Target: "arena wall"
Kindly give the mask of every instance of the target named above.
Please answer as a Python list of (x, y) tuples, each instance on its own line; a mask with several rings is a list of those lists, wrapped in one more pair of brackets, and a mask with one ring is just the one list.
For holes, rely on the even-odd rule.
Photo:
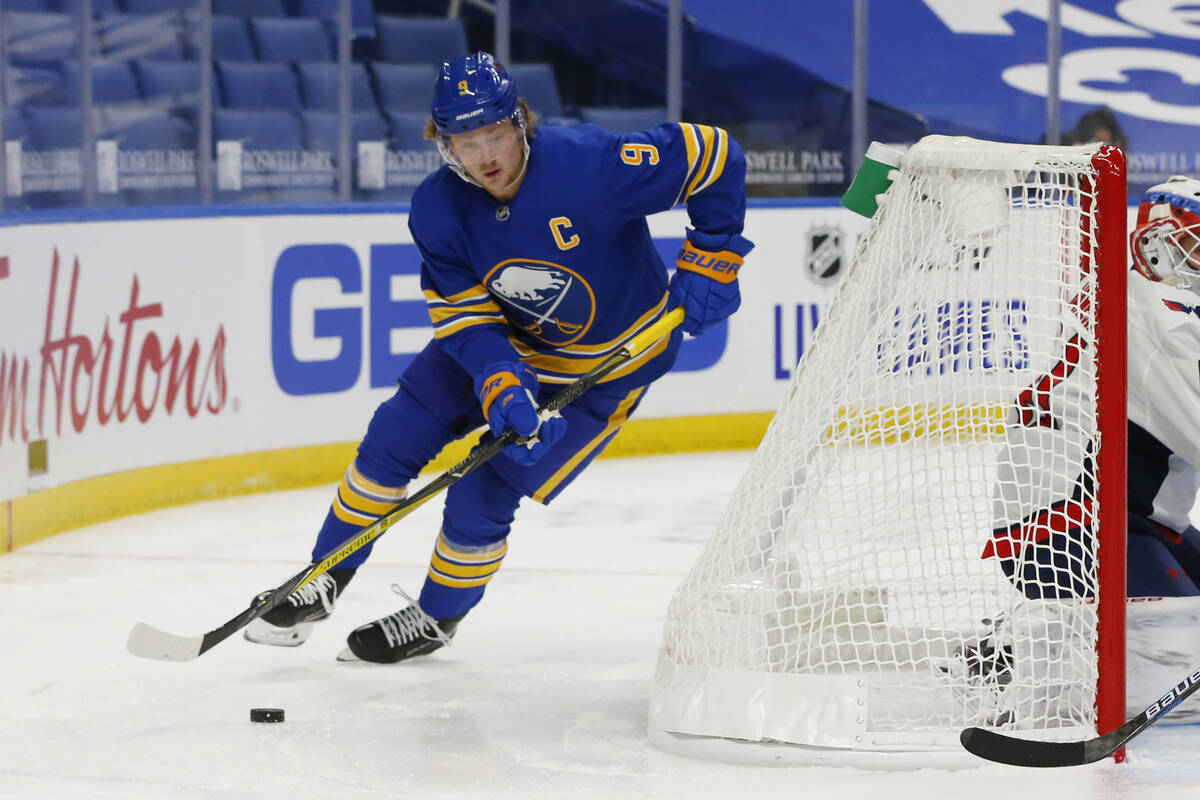
[[(234, 207), (29, 213), (4, 218), (0, 265), (0, 552), (91, 522), (168, 505), (234, 494), (336, 482), (376, 406), (394, 390), (395, 378), (431, 335), (418, 280), (419, 259), (407, 227), (407, 207)], [(742, 273), (743, 306), (733, 320), (684, 343), (676, 369), (655, 384), (638, 413), (605, 454), (615, 456), (755, 447), (776, 407), (867, 222), (827, 199), (751, 203), (745, 234), (757, 244)], [(687, 212), (677, 209), (650, 218), (651, 233), (669, 265), (682, 239)], [(460, 442), (431, 467), (440, 470), (467, 452)]]

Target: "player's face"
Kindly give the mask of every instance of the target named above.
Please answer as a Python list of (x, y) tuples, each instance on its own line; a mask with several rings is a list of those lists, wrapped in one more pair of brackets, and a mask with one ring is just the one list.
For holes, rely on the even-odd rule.
[(1200, 271), (1200, 225), (1192, 225), (1184, 228), (1175, 234), (1173, 238), (1176, 243), (1183, 252), (1186, 262), (1186, 266), (1193, 271)]
[(523, 174), (525, 156), (521, 129), (508, 120), (482, 128), (450, 136), (450, 150), (461, 162), (470, 177), (497, 199), (508, 200), (515, 194)]

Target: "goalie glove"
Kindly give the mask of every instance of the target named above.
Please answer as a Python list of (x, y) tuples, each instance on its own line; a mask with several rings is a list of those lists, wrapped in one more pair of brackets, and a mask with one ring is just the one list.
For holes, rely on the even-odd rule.
[(686, 240), (677, 257), (677, 270), (669, 286), (670, 297), (685, 311), (684, 331), (696, 337), (714, 324), (731, 315), (741, 305), (737, 276), (745, 257), (755, 245), (742, 235), (707, 234), (688, 227)]
[(557, 412), (543, 417), (539, 415), (535, 398), (539, 384), (536, 376), (528, 366), (519, 362), (498, 362), (486, 366), (481, 374), (475, 378), (474, 385), (481, 404), (484, 416), (493, 434), (499, 436), (509, 429), (524, 437), (532, 437), (526, 442), (512, 445), (505, 449), (505, 455), (522, 466), (529, 466), (539, 460), (564, 434), (567, 423)]

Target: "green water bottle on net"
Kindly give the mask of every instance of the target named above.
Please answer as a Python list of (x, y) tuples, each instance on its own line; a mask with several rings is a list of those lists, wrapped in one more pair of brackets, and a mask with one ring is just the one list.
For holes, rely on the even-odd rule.
[(841, 199), (841, 205), (856, 213), (869, 218), (874, 215), (878, 207), (878, 196), (886, 192), (891, 183), (890, 173), (899, 167), (902, 155), (900, 151), (874, 140), (868, 148), (866, 155), (851, 185)]

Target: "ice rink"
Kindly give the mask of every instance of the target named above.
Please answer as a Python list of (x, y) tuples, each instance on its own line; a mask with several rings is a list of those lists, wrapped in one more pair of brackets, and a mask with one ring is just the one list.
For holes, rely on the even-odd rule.
[[(599, 461), (549, 509), (528, 503), (519, 513), (506, 562), (482, 603), (464, 620), (453, 646), (421, 660), (392, 666), (336, 663), (335, 657), (352, 627), (397, 609), (404, 602), (389, 591), (392, 582), (418, 592), (440, 517), (440, 501), (431, 501), (386, 534), (329, 621), (301, 648), (269, 648), (231, 638), (191, 663), (148, 662), (125, 653), (125, 635), (138, 620), (181, 634), (201, 634), (242, 611), (256, 592), (274, 586), (307, 564), (313, 533), (325, 514), (334, 487), (245, 496), (149, 513), (58, 535), (0, 557), (0, 798), (31, 800), (70, 798), (687, 798), (1005, 798), (1026, 797), (1163, 799), (1200, 797), (1200, 725), (1159, 726), (1131, 745), (1128, 764), (1039, 771), (997, 766), (891, 774), (842, 768), (745, 766), (702, 761), (666, 753), (649, 744), (645, 730), (647, 698), (668, 597), (697, 556), (750, 456), (738, 453)], [(248, 709), (260, 706), (286, 708), (286, 723), (251, 724)]]

